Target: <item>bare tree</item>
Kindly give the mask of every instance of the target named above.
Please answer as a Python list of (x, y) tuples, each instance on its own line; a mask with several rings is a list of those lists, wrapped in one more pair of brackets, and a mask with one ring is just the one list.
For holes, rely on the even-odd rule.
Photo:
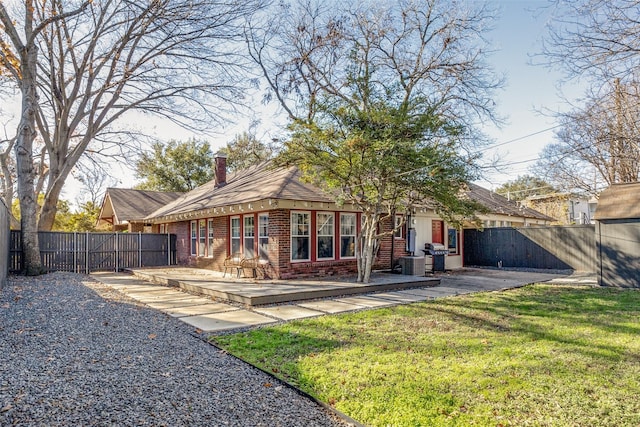
[[(138, 111), (169, 120), (192, 129), (201, 129), (220, 121), (224, 111), (242, 102), (242, 92), (238, 90), (241, 60), (232, 44), (237, 40), (242, 16), (256, 9), (258, 1), (164, 0), (157, 1), (115, 0), (79, 3), (60, 0), (41, 2), (27, 0), (24, 4), (24, 19), (17, 19), (0, 3), (0, 18), (8, 43), (0, 39), (12, 56), (5, 54), (0, 58), (22, 90), (23, 114), (16, 144), (17, 173), (23, 218), (23, 236), (31, 236), (25, 241), (26, 265), (39, 265), (36, 230), (37, 206), (34, 192), (36, 175), (31, 145), (38, 132), (42, 137), (45, 157), (40, 163), (44, 186), (44, 202), (39, 217), (39, 229), (50, 229), (55, 217), (57, 201), (67, 178), (84, 153), (91, 149), (94, 156), (123, 153), (127, 134), (116, 127), (117, 122), (130, 111)], [(18, 58), (19, 68), (14, 65), (13, 57)]]
[(556, 0), (554, 4), (554, 18), (549, 24), (549, 34), (544, 43), (543, 53), (545, 62), (563, 69), (569, 79), (586, 77), (595, 78), (594, 83), (610, 82), (615, 77), (624, 78), (632, 75), (636, 70), (640, 53), (640, 27), (638, 23), (638, 12), (640, 4), (637, 0), (628, 1), (622, 0), (590, 0), (564, 1)]
[(286, 144), (276, 163), (298, 165), (306, 178), (326, 189), (339, 202), (351, 203), (364, 213), (355, 254), (358, 264), (358, 280), (368, 282), (380, 239), (388, 232), (380, 224), (395, 218), (395, 209), (408, 209), (415, 203), (427, 200), (441, 214), (454, 222), (456, 214), (472, 214), (474, 206), (458, 198), (459, 191), (474, 173), (474, 158), (461, 153), (484, 140), (476, 125), (481, 120), (495, 120), (491, 92), (503, 83), (485, 62), (487, 47), (483, 35), (494, 16), (492, 9), (434, 0), (422, 2), (401, 1), (383, 5), (364, 1), (348, 6), (338, 2), (302, 2), (290, 4), (276, 20), (270, 19), (265, 27), (252, 26), (247, 41), (251, 56), (261, 69), (268, 86), (266, 100), (276, 99), (291, 120), (292, 137)]
[(592, 93), (584, 107), (560, 115), (561, 127), (556, 136), (559, 142), (549, 145), (544, 149), (540, 160), (536, 166), (537, 172), (563, 190), (584, 192), (596, 196), (605, 187), (615, 183), (637, 182), (640, 178), (640, 124), (637, 119), (640, 115), (640, 83), (635, 82), (623, 85), (617, 78), (613, 83), (607, 86), (605, 92)]

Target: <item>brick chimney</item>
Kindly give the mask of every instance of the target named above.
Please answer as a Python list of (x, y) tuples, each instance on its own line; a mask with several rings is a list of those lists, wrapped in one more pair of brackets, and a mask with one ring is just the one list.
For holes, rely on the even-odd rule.
[(227, 157), (224, 153), (220, 153), (215, 154), (214, 161), (214, 170), (215, 188), (220, 187), (226, 185), (226, 161)]

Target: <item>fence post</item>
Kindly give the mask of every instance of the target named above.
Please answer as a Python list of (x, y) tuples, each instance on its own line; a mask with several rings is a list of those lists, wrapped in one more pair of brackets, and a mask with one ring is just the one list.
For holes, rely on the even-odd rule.
[(89, 248), (89, 231), (85, 232), (85, 274), (89, 274), (89, 257), (90, 259), (89, 253), (90, 255)]
[(119, 250), (118, 241), (118, 234), (116, 231), (115, 236), (115, 271), (116, 273), (119, 271), (118, 264), (119, 253), (118, 248)]
[(74, 272), (77, 273), (79, 272), (77, 260), (77, 253), (78, 249), (77, 244), (77, 232), (74, 232), (73, 247), (73, 258)]
[(138, 248), (139, 264), (138, 262), (140, 269), (142, 266), (142, 252), (141, 248), (142, 244), (142, 234), (139, 230), (138, 244)]

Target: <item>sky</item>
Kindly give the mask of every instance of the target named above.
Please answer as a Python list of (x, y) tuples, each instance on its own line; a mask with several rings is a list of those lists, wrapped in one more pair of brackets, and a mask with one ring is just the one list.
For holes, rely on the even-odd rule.
[[(541, 38), (545, 35), (549, 10), (544, 11), (539, 8), (548, 4), (546, 0), (501, 0), (493, 2), (501, 12), (494, 29), (488, 36), (495, 51), (489, 59), (495, 70), (506, 75), (506, 86), (496, 93), (497, 113), (507, 120), (501, 128), (488, 124), (483, 129), (497, 147), (484, 151), (486, 157), (501, 156), (502, 172), (487, 171), (477, 183), (489, 189), (495, 189), (506, 182), (528, 173), (544, 146), (553, 141), (555, 120), (552, 116), (541, 114), (541, 110), (566, 110), (567, 106), (558, 94), (557, 84), (561, 74), (539, 65), (532, 65), (531, 55), (541, 51)], [(221, 148), (237, 134), (248, 129), (246, 120), (219, 130), (219, 134), (207, 138), (214, 152)], [(171, 139), (184, 140), (193, 135), (178, 128), (154, 125), (156, 134), (164, 141)], [(116, 178), (112, 185), (122, 187), (132, 187), (135, 183), (134, 173), (114, 164), (113, 173)], [(78, 183), (70, 181), (62, 196), (73, 203), (80, 198), (81, 190)], [(258, 133), (258, 138), (271, 136)], [(263, 121), (271, 120), (268, 116)]]
[[(497, 2), (501, 15), (489, 37), (494, 41), (497, 52), (493, 54), (490, 60), (497, 71), (505, 73), (507, 81), (505, 87), (497, 96), (498, 114), (506, 118), (506, 124), (499, 128), (495, 126), (486, 126), (485, 131), (494, 141), (495, 149), (486, 151), (487, 158), (497, 153), (501, 158), (502, 173), (488, 173), (477, 183), (492, 190), (508, 181), (515, 180), (518, 176), (531, 173), (529, 169), (535, 162), (544, 146), (553, 141), (556, 122), (549, 112), (567, 111), (568, 106), (560, 95), (558, 83), (563, 74), (540, 65), (533, 65), (532, 62), (541, 60), (531, 55), (539, 54), (542, 48), (541, 41), (547, 31), (546, 26), (550, 13), (549, 9), (544, 9), (546, 1), (525, 1), (512, 0)], [(580, 87), (578, 83), (568, 87), (563, 87), (562, 92), (572, 99), (580, 95)]]

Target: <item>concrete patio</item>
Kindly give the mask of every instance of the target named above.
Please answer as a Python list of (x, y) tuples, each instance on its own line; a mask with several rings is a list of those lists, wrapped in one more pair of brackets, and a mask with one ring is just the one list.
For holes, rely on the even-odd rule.
[[(386, 274), (376, 275), (373, 285), (359, 286), (349, 281), (257, 281), (246, 279), (226, 279), (217, 276), (214, 272), (179, 267), (168, 269), (138, 269), (135, 275), (124, 273), (96, 273), (91, 276), (137, 301), (179, 319), (200, 331), (215, 333), (310, 317), (411, 303), (477, 292), (503, 290), (540, 282), (571, 282), (571, 276), (549, 273), (475, 269), (465, 269), (449, 273), (444, 273), (435, 278)], [(261, 290), (268, 299), (276, 296), (280, 288), (282, 292), (277, 299), (284, 302), (266, 305), (239, 304), (213, 295), (252, 296), (259, 300)], [(320, 287), (317, 294), (308, 288), (315, 285)], [(579, 283), (587, 285), (593, 284), (581, 278)], [(328, 298), (327, 291), (340, 294)], [(163, 284), (150, 284), (150, 279)], [(294, 290), (298, 282), (302, 290)], [(285, 301), (289, 296), (297, 299)], [(304, 296), (312, 298), (300, 300)], [(370, 288), (378, 284), (379, 288)]]

